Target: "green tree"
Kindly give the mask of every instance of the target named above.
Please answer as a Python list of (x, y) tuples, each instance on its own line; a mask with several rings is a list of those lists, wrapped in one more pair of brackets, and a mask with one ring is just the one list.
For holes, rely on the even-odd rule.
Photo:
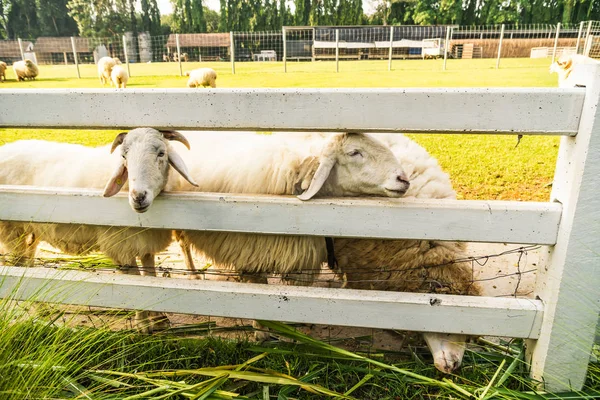
[(73, 18), (68, 15), (67, 0), (38, 0), (37, 5), (38, 19), (40, 23), (40, 36), (73, 36), (78, 34), (77, 24)]
[(37, 6), (35, 0), (12, 0), (7, 14), (6, 31), (8, 38), (15, 38), (20, 37), (29, 38), (36, 38), (40, 33), (40, 24), (37, 13)]
[(177, 32), (184, 33), (193, 33), (206, 32), (206, 21), (204, 15), (204, 9), (201, 0), (173, 0), (172, 2), (174, 10), (173, 13), (173, 21)]
[(210, 9), (206, 7), (204, 7), (204, 16), (206, 23), (206, 32), (211, 33), (218, 32), (219, 30), (219, 22), (220, 16), (218, 12)]

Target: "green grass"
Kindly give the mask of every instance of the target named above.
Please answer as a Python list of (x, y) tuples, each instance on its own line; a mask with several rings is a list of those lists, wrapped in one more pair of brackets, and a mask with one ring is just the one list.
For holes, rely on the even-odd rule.
[[(69, 317), (64, 314), (45, 310), (32, 302), (14, 302), (9, 299), (1, 302), (0, 333), (0, 399), (146, 399), (155, 398), (186, 399), (195, 398), (218, 399), (264, 399), (265, 389), (275, 399), (322, 399), (326, 398), (383, 399), (550, 399), (557, 398), (547, 393), (536, 393), (536, 383), (529, 380), (523, 360), (524, 348), (520, 341), (507, 344), (508, 352), (482, 342), (478, 352), (467, 351), (462, 369), (458, 375), (442, 376), (433, 367), (428, 353), (412, 348), (408, 358), (397, 353), (373, 350), (369, 353), (353, 352), (309, 337), (283, 324), (263, 321), (280, 340), (261, 345), (243, 341), (233, 341), (211, 336), (199, 338), (186, 337), (172, 333), (144, 337), (128, 330), (111, 331), (104, 328), (68, 327)], [(581, 398), (584, 394), (600, 396), (600, 366), (592, 362), (587, 383), (583, 392), (564, 394), (562, 398)]]
[[(495, 60), (448, 60), (448, 71), (442, 71), (442, 60), (394, 60), (392, 72), (387, 71), (387, 61), (340, 61), (340, 73), (335, 73), (335, 62), (288, 62), (288, 73), (283, 73), (283, 63), (236, 63), (236, 75), (231, 74), (230, 63), (184, 63), (184, 71), (202, 66), (214, 67), (219, 76), (217, 83), (219, 88), (252, 87), (451, 87), (548, 87), (556, 85), (556, 75), (548, 74), (548, 59), (506, 59), (501, 61), (501, 69), (495, 70)], [(413, 138), (439, 159), (442, 166), (450, 174), (460, 199), (510, 199), (528, 201), (548, 201), (555, 164), (559, 139), (552, 137), (525, 137), (517, 148), (515, 136), (461, 135), (412, 135)], [(74, 66), (42, 66), (37, 81), (15, 82), (12, 70), (8, 71), (8, 82), (1, 84), (0, 88), (100, 88), (94, 65), (80, 65), (83, 79), (77, 79)], [(0, 144), (22, 139), (31, 138), (77, 143), (93, 146), (111, 143), (116, 131), (76, 131), (31, 129), (0, 129)], [(130, 88), (143, 87), (169, 88), (185, 87), (186, 77), (180, 77), (178, 63), (131, 64)]]

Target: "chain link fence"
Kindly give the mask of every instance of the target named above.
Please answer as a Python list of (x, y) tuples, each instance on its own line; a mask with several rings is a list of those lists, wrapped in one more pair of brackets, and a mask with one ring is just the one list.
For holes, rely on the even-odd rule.
[[(484, 59), (495, 60), (498, 69), (502, 59), (542, 59), (552, 61), (564, 54), (577, 53), (600, 59), (600, 21), (586, 21), (578, 24), (558, 24), (475, 26), (412, 26), (284, 27), (282, 31), (179, 34), (156, 36), (143, 33), (103, 38), (49, 37), (0, 41), (0, 60), (10, 64), (21, 59), (30, 59), (40, 65), (67, 66), (64, 72), (65, 77), (96, 77), (96, 71), (92, 66), (105, 56), (117, 58), (128, 67), (132, 75), (183, 75), (187, 71), (208, 63), (221, 69), (230, 67), (233, 74), (237, 63), (255, 63), (255, 71), (274, 70), (284, 71), (307, 70), (296, 65), (321, 62), (319, 69), (324, 71), (393, 70), (395, 60), (418, 60), (443, 59), (436, 67), (447, 69), (447, 60), (463, 60)], [(415, 68), (424, 68), (423, 63), (415, 63)]]

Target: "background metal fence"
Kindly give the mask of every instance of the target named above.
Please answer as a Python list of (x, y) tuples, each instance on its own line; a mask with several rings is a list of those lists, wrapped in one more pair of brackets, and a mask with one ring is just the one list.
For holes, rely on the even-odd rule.
[[(372, 61), (374, 69), (393, 68), (392, 60), (429, 59), (444, 59), (443, 69), (447, 68), (445, 59), (496, 59), (496, 67), (500, 67), (500, 60), (507, 58), (547, 58), (553, 60), (564, 54), (577, 53), (600, 59), (600, 21), (585, 21), (578, 24), (554, 24), (475, 26), (352, 26), (283, 27), (282, 31), (176, 34), (153, 36), (143, 32), (134, 37), (132, 33), (119, 36), (101, 38), (61, 37), (46, 37), (0, 41), (0, 60), (9, 63), (25, 58), (31, 59), (42, 65), (95, 64), (103, 56), (117, 57), (125, 64), (174, 63), (172, 69), (167, 69), (166, 74), (180, 75), (197, 65), (186, 63), (229, 62), (235, 74), (235, 62), (283, 62), (285, 72), (288, 62), (308, 62), (335, 61), (332, 70), (339, 71), (342, 61)], [(140, 74), (153, 73), (149, 70)]]

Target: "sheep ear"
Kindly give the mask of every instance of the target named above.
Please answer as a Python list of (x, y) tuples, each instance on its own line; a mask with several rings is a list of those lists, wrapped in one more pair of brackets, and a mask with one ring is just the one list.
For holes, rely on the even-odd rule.
[(127, 180), (128, 176), (128, 172), (126, 167), (122, 162), (108, 182), (105, 186), (103, 196), (105, 197), (109, 197), (113, 196), (119, 192)]
[(332, 156), (325, 157), (320, 163), (307, 190), (303, 193), (297, 197), (301, 200), (305, 201), (310, 199), (316, 195), (322, 187), (329, 175), (335, 164), (335, 158), (331, 155)]
[(124, 139), (127, 134), (127, 132), (120, 132), (115, 138), (112, 144), (111, 149), (111, 155), (117, 147), (123, 143)]
[(180, 132), (167, 130), (161, 130), (160, 132), (162, 133), (165, 139), (174, 141), (178, 141), (184, 144), (188, 149), (189, 150), (190, 149), (190, 145), (188, 141)]
[(190, 175), (186, 165), (183, 160), (178, 153), (171, 148), (169, 151), (169, 164), (185, 179), (194, 186), (199, 186), (193, 179)]
[(573, 63), (572, 59), (569, 59), (566, 63), (565, 61), (564, 68), (567, 69), (571, 67)]

